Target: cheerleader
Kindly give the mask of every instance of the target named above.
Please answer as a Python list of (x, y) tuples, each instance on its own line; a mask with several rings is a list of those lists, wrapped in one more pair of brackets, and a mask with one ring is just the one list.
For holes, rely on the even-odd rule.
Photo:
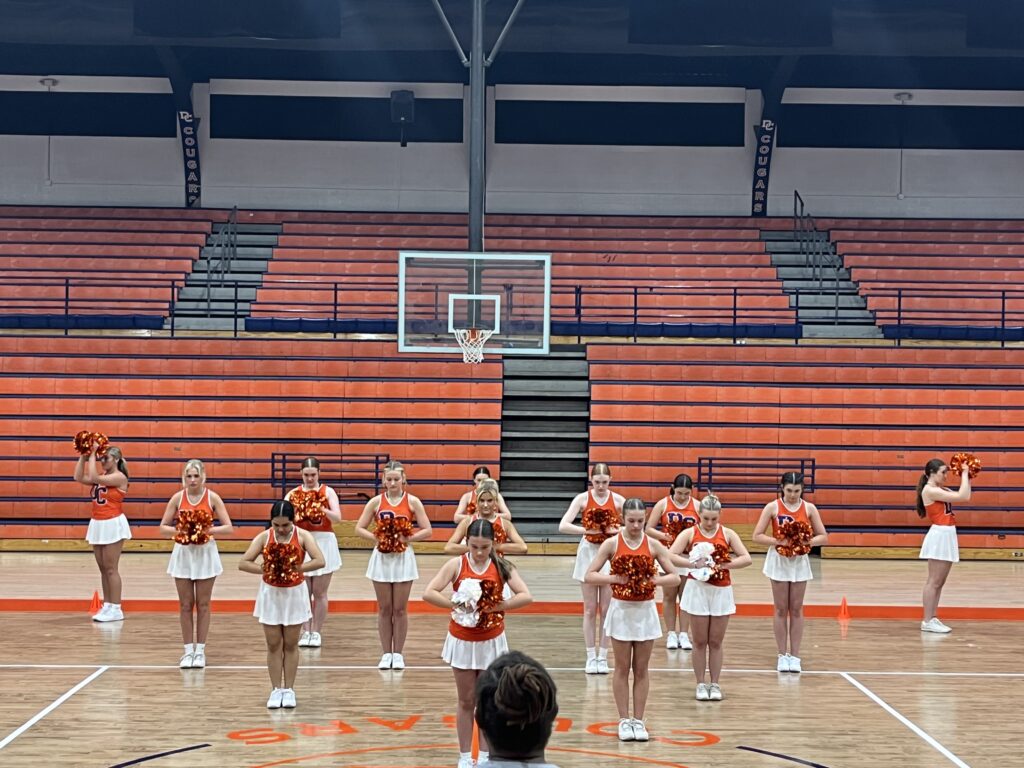
[[(270, 514), (270, 528), (255, 537), (239, 563), (239, 570), (263, 576), (255, 604), (254, 614), (263, 626), (267, 648), (267, 663), (272, 692), (267, 702), (267, 709), (293, 708), (297, 705), (294, 685), (298, 664), (298, 642), (302, 625), (312, 617), (304, 574), (324, 567), (324, 559), (312, 534), (297, 527), (294, 523), (295, 512), (290, 502), (284, 500), (274, 502)], [(262, 555), (261, 565), (255, 562)]]
[(931, 525), (924, 539), (919, 558), (928, 560), (928, 576), (923, 592), (924, 619), (921, 624), (921, 631), (945, 634), (953, 631), (937, 618), (937, 608), (943, 588), (953, 563), (959, 562), (959, 555), (954, 513), (950, 504), (969, 501), (971, 497), (969, 471), (966, 461), (962, 471), (959, 489), (955, 492), (944, 487), (948, 470), (947, 466), (941, 459), (932, 459), (925, 466), (916, 488), (916, 509), (920, 518), (929, 518)]
[[(185, 464), (182, 476), (183, 489), (171, 496), (159, 525), (160, 533), (175, 540), (167, 571), (174, 579), (179, 601), (179, 617), (185, 651), (178, 664), (181, 669), (202, 668), (206, 666), (205, 649), (210, 622), (210, 605), (215, 579), (224, 571), (213, 536), (232, 533), (233, 527), (221, 497), (206, 487), (206, 472), (202, 461), (193, 458)], [(213, 525), (215, 516), (220, 525)], [(196, 614), (193, 623), (193, 606)]]
[(91, 488), (91, 518), (87, 529), (86, 540), (92, 547), (101, 576), (103, 603), (101, 610), (91, 618), (95, 621), (102, 622), (122, 621), (124, 617), (121, 604), (122, 583), (119, 571), (119, 561), (124, 541), (132, 539), (131, 531), (122, 507), (129, 484), (128, 469), (120, 447), (108, 446), (102, 459), (98, 459), (95, 447), (87, 456), (79, 456), (73, 476), (75, 481)]
[[(441, 656), (453, 668), (458, 698), (456, 724), (460, 753), (458, 768), (472, 768), (471, 746), (475, 705), (475, 689), (478, 676), (497, 658), (509, 650), (504, 631), (504, 613), (531, 604), (532, 598), (525, 583), (512, 565), (499, 556), (494, 545), (495, 527), (486, 520), (474, 520), (467, 529), (468, 552), (447, 562), (424, 589), (423, 601), (450, 611), (456, 610), (456, 602), (440, 593), (447, 586), (452, 584), (453, 594), (467, 578), (496, 583), (501, 596), (500, 602), (482, 611), (476, 626), (467, 627), (451, 619)], [(479, 763), (486, 764), (488, 757), (488, 747), (485, 736), (481, 735)]]
[[(755, 526), (752, 537), (754, 542), (768, 547), (762, 572), (770, 579), (774, 604), (773, 627), (778, 650), (777, 672), (802, 673), (800, 650), (804, 626), (803, 606), (808, 581), (813, 579), (808, 554), (784, 557), (777, 549), (793, 543), (781, 536), (780, 527), (789, 521), (803, 522), (811, 528), (812, 536), (809, 543), (812, 548), (827, 544), (827, 533), (816, 506), (802, 499), (804, 480), (802, 473), (786, 472), (780, 478), (780, 496), (765, 506)], [(766, 534), (770, 523), (772, 534)]]
[[(715, 567), (716, 575), (707, 581), (698, 580), (692, 570), (687, 577), (691, 582), (682, 592), (681, 608), (690, 615), (690, 634), (693, 645), (692, 662), (697, 683), (696, 696), (697, 701), (719, 701), (723, 698), (719, 681), (723, 660), (723, 642), (730, 615), (736, 612), (731, 581), (731, 571), (751, 565), (751, 559), (738, 534), (720, 524), (721, 504), (717, 497), (710, 493), (700, 502), (700, 519), (698, 525), (683, 531), (670, 549), (675, 564), (690, 568), (708, 567), (714, 564), (709, 557), (701, 562), (684, 560), (679, 554), (689, 553), (694, 545), (706, 542), (732, 552), (734, 558)], [(705, 676), (710, 670), (710, 685), (705, 683)]]
[(624, 497), (610, 490), (611, 474), (608, 465), (604, 463), (594, 463), (591, 472), (591, 482), (592, 490), (583, 492), (574, 498), (559, 525), (559, 533), (582, 535), (577, 551), (572, 578), (581, 583), (584, 608), (583, 628), (587, 654), (585, 669), (586, 674), (608, 674), (607, 653), (609, 639), (600, 628), (598, 617), (598, 607), (602, 617), (606, 615), (611, 597), (610, 588), (606, 585), (594, 583), (585, 583), (585, 575), (602, 542), (618, 533), (619, 525), (614, 525), (605, 530), (588, 530), (573, 521), (589, 509), (602, 509), (613, 514), (620, 521)]
[(319, 510), (318, 519), (314, 520), (306, 517), (296, 520), (298, 528), (311, 532), (325, 559), (325, 566), (321, 569), (306, 574), (311, 601), (312, 618), (303, 628), (298, 647), (322, 647), (322, 631), (328, 612), (329, 601), (328, 592), (333, 573), (342, 566), (338, 543), (332, 524), (341, 521), (340, 503), (336, 492), (328, 486), (321, 484), (319, 477), (319, 461), (313, 457), (308, 457), (302, 463), (301, 469), (302, 485), (290, 491), (285, 498), (289, 500), (296, 491), (311, 491), (319, 494), (325, 499)]
[[(669, 495), (656, 503), (647, 522), (646, 533), (652, 538), (659, 541), (667, 548), (671, 547), (676, 534), (698, 523), (699, 501), (692, 493), (693, 479), (686, 473), (675, 476)], [(685, 587), (688, 569), (677, 568), (682, 581), (678, 586), (664, 585), (662, 607), (666, 628), (666, 649), (671, 649), (692, 650), (692, 645), (688, 636), (689, 617), (679, 609), (679, 590)], [(679, 630), (676, 634), (677, 621)]]
[(478, 677), (476, 685), (476, 721), (484, 738), (490, 746), (490, 758), (486, 768), (558, 768), (545, 761), (544, 751), (551, 736), (554, 721), (558, 714), (557, 690), (554, 682), (542, 665), (523, 653), (512, 651), (499, 657)]
[[(648, 670), (654, 640), (662, 636), (654, 594), (655, 586), (677, 586), (680, 579), (665, 546), (645, 534), (646, 507), (641, 499), (631, 498), (623, 503), (624, 527), (617, 535), (601, 544), (585, 575), (587, 584), (609, 585), (612, 596), (604, 621), (604, 631), (612, 640), (616, 664), (613, 679), (613, 691), (619, 718), (618, 734), (620, 741), (649, 741), (649, 736), (644, 720), (645, 709), (650, 685)], [(663, 573), (650, 579), (650, 597), (636, 595), (627, 585), (632, 586), (626, 576), (603, 571), (605, 565), (630, 556), (644, 556), (661, 565)], [(630, 685), (629, 678), (631, 669), (633, 674), (633, 718), (629, 714)]]
[(494, 528), (494, 546), (499, 554), (527, 554), (528, 547), (510, 520), (501, 518), (498, 510), (500, 497), (497, 483), (489, 478), (480, 482), (475, 489), (474, 511), (471, 517), (465, 517), (457, 526), (453, 534), (445, 546), (445, 554), (460, 555), (469, 551), (467, 532), (471, 523), (476, 520), (487, 520)]
[[(383, 553), (375, 546), (370, 557), (366, 575), (373, 583), (378, 606), (378, 633), (383, 653), (377, 668), (402, 670), (406, 667), (403, 652), (408, 630), (408, 603), (413, 583), (419, 577), (413, 550), (408, 545), (401, 553)], [(407, 545), (413, 542), (428, 539), (431, 534), (431, 525), (421, 501), (405, 491), (406, 477), (404, 466), (399, 461), (390, 461), (385, 466), (383, 477), (385, 492), (371, 499), (365, 506), (355, 527), (356, 534), (365, 539), (377, 542), (376, 535), (367, 528), (372, 520), (380, 521), (389, 518), (403, 517), (415, 523), (419, 530), (401, 540)]]
[[(481, 482), (492, 479), (488, 467), (480, 466), (475, 469), (473, 473), (474, 488), (464, 493), (461, 498), (458, 506), (454, 515), (454, 522), (458, 524), (473, 515), (476, 491)], [(500, 494), (497, 501), (498, 509), (498, 514), (502, 519), (511, 520), (511, 513)]]

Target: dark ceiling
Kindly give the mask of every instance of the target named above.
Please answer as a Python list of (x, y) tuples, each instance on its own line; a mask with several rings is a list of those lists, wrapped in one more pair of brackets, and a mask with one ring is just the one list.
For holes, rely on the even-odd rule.
[[(764, 87), (783, 57), (796, 57), (788, 86), (1024, 90), (1024, 3), (1017, 0), (786, 0), (780, 4), (758, 0), (526, 0), (487, 78), (492, 83), (625, 84)], [(192, 83), (219, 78), (467, 82), (468, 76), (443, 28), (431, 0), (0, 0), (0, 73), (168, 76), (169, 64)], [(471, 0), (440, 0), (465, 48), (469, 39)], [(485, 40), (493, 43), (516, 0), (488, 0)]]

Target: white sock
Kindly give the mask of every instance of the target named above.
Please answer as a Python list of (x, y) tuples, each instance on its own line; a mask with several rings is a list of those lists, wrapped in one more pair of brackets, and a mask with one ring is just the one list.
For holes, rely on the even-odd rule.
[(477, 762), (481, 763), (485, 762), (489, 760), (489, 751), (479, 750)]
[(460, 752), (460, 758), (462, 759), (471, 758), (471, 752)]
[(196, 643), (195, 646), (195, 652), (198, 653), (204, 653), (205, 655), (205, 643)]
[(598, 651), (598, 658), (601, 659), (607, 660), (608, 652), (608, 648), (601, 647)]
[(596, 649), (592, 647), (586, 648), (587, 654), (587, 659), (588, 661), (596, 658)]
[(184, 650), (186, 654), (194, 654), (194, 644), (190, 643), (186, 643), (184, 646)]

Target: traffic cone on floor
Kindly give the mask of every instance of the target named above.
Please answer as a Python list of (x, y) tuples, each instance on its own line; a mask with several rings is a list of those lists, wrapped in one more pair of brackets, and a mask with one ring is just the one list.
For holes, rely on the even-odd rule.
[(94, 615), (98, 613), (102, 608), (102, 602), (98, 591), (94, 591), (94, 593), (91, 599), (89, 607), (89, 611), (90, 615)]
[(841, 621), (845, 620), (849, 620), (851, 618), (846, 598), (845, 599), (845, 595), (842, 599), (837, 619)]

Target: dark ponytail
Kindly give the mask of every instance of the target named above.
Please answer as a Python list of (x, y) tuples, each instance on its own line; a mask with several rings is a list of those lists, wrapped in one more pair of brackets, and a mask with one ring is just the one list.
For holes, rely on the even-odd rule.
[(490, 744), (504, 755), (512, 757), (533, 757), (542, 753), (550, 738), (554, 722), (558, 714), (557, 689), (554, 682), (543, 666), (530, 657), (514, 650), (499, 657), (477, 678), (475, 719)]
[(481, 519), (473, 520), (468, 528), (466, 533), (467, 539), (471, 537), (478, 537), (489, 539), (492, 543), (492, 547), (490, 553), (490, 559), (495, 565), (500, 575), (503, 582), (507, 582), (511, 575), (514, 566), (509, 562), (499, 555), (494, 545), (494, 527), (491, 522)]
[(926, 518), (927, 512), (923, 500), (922, 492), (931, 475), (935, 474), (946, 463), (937, 458), (929, 461), (925, 466), (922, 474), (918, 481), (916, 488), (915, 501), (917, 513), (920, 518)]
[(685, 473), (680, 473), (674, 479), (670, 491), (670, 495), (674, 495), (675, 491), (680, 488), (692, 490), (693, 486), (693, 480), (691, 476)]

